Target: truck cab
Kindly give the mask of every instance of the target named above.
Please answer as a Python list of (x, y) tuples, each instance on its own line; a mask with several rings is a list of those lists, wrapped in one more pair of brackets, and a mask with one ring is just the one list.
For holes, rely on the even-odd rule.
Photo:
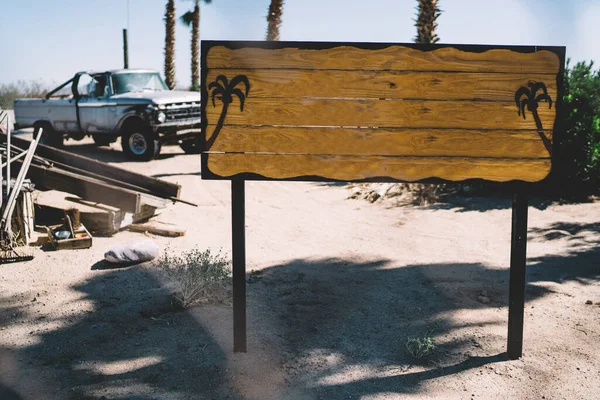
[(42, 99), (17, 99), (14, 105), (16, 124), (16, 129), (39, 126), (44, 128), (43, 143), (57, 147), (61, 147), (65, 138), (80, 140), (90, 135), (98, 146), (107, 145), (120, 138), (124, 153), (131, 159), (141, 161), (153, 159), (159, 154), (162, 144), (168, 141), (177, 141), (186, 152), (199, 152), (199, 146), (197, 142), (200, 125), (200, 94), (196, 92), (170, 91), (157, 71), (146, 69), (124, 69), (98, 72), (78, 72), (69, 80), (50, 92)]

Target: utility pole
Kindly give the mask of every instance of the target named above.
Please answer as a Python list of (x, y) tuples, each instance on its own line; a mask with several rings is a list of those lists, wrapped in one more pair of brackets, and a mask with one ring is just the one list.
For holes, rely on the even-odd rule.
[(129, 65), (128, 58), (128, 46), (127, 33), (127, 29), (123, 29), (123, 43), (124, 69), (128, 69)]
[(127, 28), (123, 30), (123, 49), (124, 65), (124, 69), (128, 69), (129, 67), (128, 46), (127, 31), (128, 33), (129, 27), (129, 0), (127, 0)]

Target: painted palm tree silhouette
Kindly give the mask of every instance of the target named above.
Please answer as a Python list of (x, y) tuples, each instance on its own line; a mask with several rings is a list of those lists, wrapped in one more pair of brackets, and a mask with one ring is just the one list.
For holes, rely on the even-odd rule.
[[(219, 100), (223, 103), (223, 106), (220, 117), (213, 133), (206, 144), (206, 150), (210, 149), (210, 148), (216, 139), (223, 125), (227, 112), (229, 104), (233, 102), (234, 96), (237, 96), (240, 102), (240, 111), (243, 111), (245, 99), (248, 95), (250, 89), (250, 85), (247, 76), (243, 75), (236, 76), (229, 81), (224, 75), (218, 75), (216, 80), (209, 84), (208, 89), (211, 93), (211, 96), (213, 107), (216, 107), (215, 98)], [(245, 92), (235, 86), (241, 83), (245, 86)]]
[[(526, 117), (525, 107), (532, 113), (535, 121), (537, 130), (539, 135), (542, 140), (545, 147), (551, 156), (552, 154), (552, 148), (551, 141), (546, 136), (537, 110), (540, 101), (547, 101), (550, 109), (552, 106), (552, 100), (547, 91), (546, 85), (541, 82), (536, 82), (530, 81), (527, 86), (523, 86), (518, 89), (515, 94), (515, 101), (518, 108), (518, 114), (523, 116), (524, 120)], [(543, 93), (537, 94), (540, 89)]]

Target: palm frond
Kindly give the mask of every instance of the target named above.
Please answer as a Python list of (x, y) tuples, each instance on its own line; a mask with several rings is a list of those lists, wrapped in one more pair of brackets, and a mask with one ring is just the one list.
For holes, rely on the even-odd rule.
[(218, 82), (223, 82), (222, 87), (225, 89), (229, 86), (228, 81), (228, 79), (223, 75), (218, 75), (215, 81)]
[(219, 85), (216, 85), (220, 87), (215, 88), (212, 92), (212, 99), (213, 107), (216, 107), (215, 100), (215, 96), (220, 95), (221, 95), (225, 92), (224, 91)]
[(208, 87), (208, 89), (209, 91), (214, 88), (220, 88), (221, 90), (225, 90), (224, 89), (220, 84), (215, 81), (216, 82), (211, 82)]
[(520, 106), (519, 115), (521, 115), (522, 113), (523, 119), (526, 119), (525, 106), (528, 105), (529, 105), (529, 103), (528, 99), (523, 99), (521, 102)]
[(182, 15), (181, 15), (179, 19), (181, 23), (188, 27), (191, 26), (194, 18), (194, 12), (192, 11), (187, 11), (187, 12)]
[(528, 98), (530, 94), (530, 89), (524, 86), (523, 86), (517, 90), (515, 94), (515, 102), (517, 107), (519, 108), (521, 104), (521, 97), (525, 94)]
[(238, 83), (243, 83), (245, 86), (245, 96), (247, 96), (249, 92), (250, 86), (250, 84), (248, 78), (244, 75), (238, 75), (232, 79), (230, 83), (230, 87), (232, 88), (236, 87)]
[(536, 92), (541, 89), (545, 95), (548, 95), (546, 85), (542, 82), (537, 82), (532, 85), (531, 90), (532, 96), (535, 96)]
[(550, 96), (546, 94), (539, 94), (535, 99), (536, 102), (545, 101), (547, 101), (549, 104), (549, 108), (553, 107), (552, 106), (552, 100)]
[(240, 111), (243, 111), (245, 96), (241, 89), (237, 88), (232, 90), (232, 95), (235, 95), (239, 98), (240, 102)]

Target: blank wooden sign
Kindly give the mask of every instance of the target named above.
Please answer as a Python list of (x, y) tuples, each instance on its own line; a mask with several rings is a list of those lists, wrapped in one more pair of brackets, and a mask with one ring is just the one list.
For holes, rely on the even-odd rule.
[(455, 181), (477, 178), (501, 182), (516, 180), (533, 182), (545, 179), (551, 168), (552, 141), (559, 119), (565, 51), (563, 47), (384, 44), (362, 43), (239, 42), (202, 41), (202, 104), (203, 136), (202, 175), (204, 179), (247, 179), (377, 181), (416, 181), (431, 178)]

